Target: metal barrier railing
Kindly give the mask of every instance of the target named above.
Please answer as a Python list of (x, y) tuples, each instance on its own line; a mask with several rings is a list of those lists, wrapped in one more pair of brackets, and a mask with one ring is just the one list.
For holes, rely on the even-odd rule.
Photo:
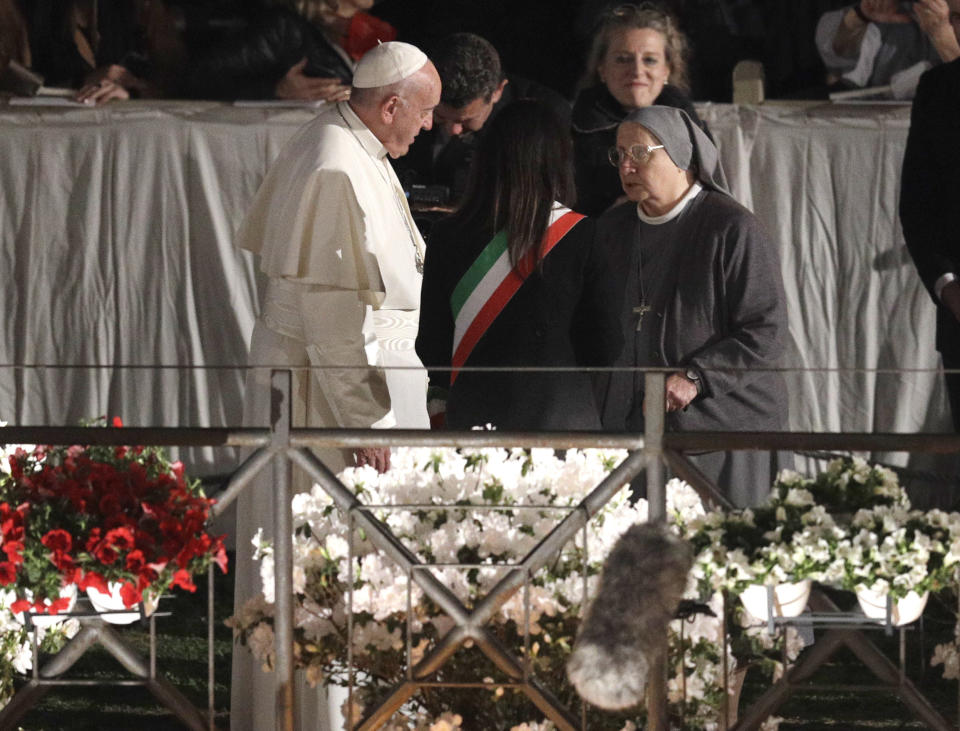
[[(690, 450), (829, 450), (922, 452), (942, 454), (960, 453), (960, 434), (931, 434), (692, 432), (682, 433), (664, 432), (664, 372), (648, 371), (644, 374), (647, 399), (644, 435), (585, 432), (546, 432), (452, 431), (295, 428), (291, 421), (291, 370), (273, 370), (271, 422), (270, 428), (34, 427), (0, 426), (0, 443), (17, 443), (242, 447), (254, 450), (230, 477), (213, 513), (219, 516), (271, 461), (276, 479), (274, 536), (289, 536), (292, 532), (290, 462), (298, 464), (328, 493), (341, 511), (364, 528), (372, 543), (407, 571), (425, 594), (452, 618), (456, 624), (410, 672), (408, 681), (402, 683), (357, 726), (363, 730), (379, 728), (419, 688), (419, 680), (436, 670), (463, 643), (471, 639), (500, 668), (517, 680), (527, 695), (560, 729), (579, 729), (578, 720), (545, 688), (524, 672), (524, 666), (484, 626), (498, 608), (525, 585), (526, 577), (543, 565), (597, 513), (610, 498), (645, 468), (650, 521), (666, 519), (665, 466), (694, 486), (705, 500), (722, 506), (729, 502), (683, 454)], [(351, 448), (400, 446), (625, 448), (632, 453), (620, 464), (470, 610), (430, 572), (413, 570), (420, 562), (383, 524), (374, 519), (350, 490), (309, 449), (323, 447)], [(292, 552), (290, 541), (278, 540), (275, 546), (276, 729), (293, 731), (294, 685), (293, 641)], [(666, 730), (666, 669), (663, 660), (651, 670), (648, 698), (648, 730)], [(901, 696), (915, 713), (930, 706), (914, 687)], [(212, 694), (208, 727), (214, 729)]]

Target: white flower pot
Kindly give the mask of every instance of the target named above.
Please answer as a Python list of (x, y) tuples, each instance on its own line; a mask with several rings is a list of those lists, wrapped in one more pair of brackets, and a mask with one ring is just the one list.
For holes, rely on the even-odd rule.
[(770, 621), (768, 610), (771, 603), (774, 617), (794, 617), (800, 615), (806, 607), (812, 584), (810, 579), (794, 583), (784, 583), (773, 586), (772, 602), (768, 603), (768, 586), (760, 584), (755, 584), (748, 587), (740, 595), (740, 599), (745, 609), (754, 617), (764, 622)]
[[(62, 623), (67, 618), (58, 614), (42, 614), (34, 613), (32, 616), (32, 624), (38, 627), (45, 628)], [(72, 583), (62, 587), (60, 591), (60, 598), (68, 597), (70, 601), (68, 606), (64, 613), (70, 613), (74, 608), (76, 603), (78, 592), (77, 584)], [(25, 624), (24, 612), (15, 614), (16, 619), (20, 624)], [(26, 590), (26, 598), (31, 601), (33, 597), (31, 591)], [(48, 598), (44, 602), (47, 607), (52, 603)]]
[(129, 624), (138, 620), (141, 616), (138, 604), (131, 607), (125, 607), (120, 591), (122, 584), (118, 582), (109, 582), (110, 594), (106, 594), (93, 587), (88, 587), (86, 591), (92, 606), (95, 611), (102, 613), (102, 619), (106, 622), (120, 625)]
[[(929, 597), (929, 591), (920, 596), (912, 590), (905, 597), (895, 600), (891, 608), (891, 623), (896, 627), (914, 622), (922, 615)], [(887, 614), (887, 595), (865, 589), (858, 589), (856, 595), (860, 606), (865, 615), (869, 618), (885, 621)]]

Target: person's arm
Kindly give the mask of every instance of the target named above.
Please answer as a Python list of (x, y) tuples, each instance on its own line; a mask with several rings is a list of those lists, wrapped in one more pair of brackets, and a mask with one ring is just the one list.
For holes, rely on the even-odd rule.
[[(693, 369), (700, 374), (700, 393), (704, 398), (729, 393), (749, 382), (756, 370), (776, 367), (785, 349), (787, 330), (785, 298), (776, 252), (753, 214), (745, 213), (725, 232), (717, 234), (724, 237), (715, 276), (721, 278), (714, 285), (723, 292), (717, 301), (722, 305), (723, 336), (692, 354), (688, 362), (679, 364), (684, 370)], [(688, 382), (686, 392), (687, 396), (696, 395), (696, 384)]]
[(292, 85), (304, 78), (304, 21), (291, 12), (272, 10), (255, 16), (246, 30), (203, 52), (195, 55), (188, 68), (186, 86), (191, 96), (210, 99), (278, 99), (278, 91), (287, 92), (285, 98), (305, 98), (292, 93)]
[(914, 11), (917, 23), (923, 32), (927, 35), (942, 61), (947, 62), (960, 58), (960, 44), (950, 20), (950, 7), (945, 0), (917, 0), (914, 6)]
[[(306, 349), (312, 368), (310, 382), (319, 390), (330, 409), (338, 426), (349, 428), (388, 428), (396, 426), (396, 419), (390, 407), (390, 397), (384, 371), (377, 365), (375, 357), (377, 343), (372, 324), (372, 307), (363, 302), (358, 292), (305, 284), (299, 286), (298, 304), (307, 344)], [(390, 448), (360, 448), (353, 451), (357, 466), (369, 465), (381, 473), (390, 468)]]
[(951, 104), (952, 90), (936, 80), (945, 78), (946, 67), (938, 67), (923, 75), (918, 86), (911, 113), (911, 121), (902, 170), (899, 212), (906, 245), (923, 282), (935, 303), (945, 303), (956, 315), (960, 315), (960, 285), (949, 277), (958, 275), (950, 252), (955, 251), (958, 233), (944, 218), (958, 203), (950, 197), (956, 186), (949, 184), (957, 175), (942, 152), (960, 143), (956, 120)]
[(391, 410), (385, 375), (376, 362), (377, 343), (372, 324), (372, 307), (365, 303), (358, 292), (317, 285), (301, 284), (299, 288), (299, 311), (304, 330), (307, 352), (313, 369), (311, 381), (319, 387), (333, 414), (338, 426), (349, 428), (387, 428), (395, 426), (396, 422)]
[(899, 10), (899, 0), (862, 0), (855, 5), (847, 9), (838, 28), (833, 40), (833, 50), (837, 55), (848, 58), (855, 57), (859, 52), (860, 46), (869, 23), (908, 23), (913, 21), (910, 17)]
[(277, 99), (296, 100), (320, 100), (334, 102), (347, 100), (350, 95), (350, 86), (345, 84), (338, 78), (331, 78), (313, 77), (306, 75), (305, 70), (309, 60), (304, 57), (289, 69), (274, 87), (274, 95)]

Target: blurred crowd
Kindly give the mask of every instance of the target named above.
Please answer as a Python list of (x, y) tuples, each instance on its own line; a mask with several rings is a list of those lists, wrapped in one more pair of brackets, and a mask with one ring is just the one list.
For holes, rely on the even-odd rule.
[[(382, 0), (374, 7), (375, 0), (0, 0), (0, 89), (12, 90), (4, 81), (10, 66), (34, 72), (45, 86), (75, 89), (80, 100), (98, 103), (116, 99), (159, 96), (227, 100), (247, 99), (340, 100), (346, 97), (355, 62), (377, 41), (404, 40), (431, 51), (452, 32), (470, 31), (492, 42), (510, 69), (572, 100), (578, 90), (596, 78), (596, 37), (601, 18), (618, 3), (581, 0), (553, 0), (549, 3), (457, 0)], [(750, 58), (764, 63), (768, 96), (820, 97), (832, 89), (883, 85), (908, 68), (948, 61), (960, 55), (953, 28), (960, 5), (956, 0), (863, 0), (853, 6), (843, 0), (811, 0), (801, 3), (778, 0), (665, 0), (660, 4), (675, 21), (667, 30), (671, 44), (683, 37), (685, 66), (674, 72), (697, 100), (730, 101), (731, 72), (737, 61)]]

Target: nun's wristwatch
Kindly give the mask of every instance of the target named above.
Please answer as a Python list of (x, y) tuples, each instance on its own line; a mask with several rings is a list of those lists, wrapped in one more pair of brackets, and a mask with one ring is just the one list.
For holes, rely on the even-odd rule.
[(685, 369), (684, 376), (696, 386), (698, 396), (702, 394), (702, 379), (699, 371), (692, 368)]

